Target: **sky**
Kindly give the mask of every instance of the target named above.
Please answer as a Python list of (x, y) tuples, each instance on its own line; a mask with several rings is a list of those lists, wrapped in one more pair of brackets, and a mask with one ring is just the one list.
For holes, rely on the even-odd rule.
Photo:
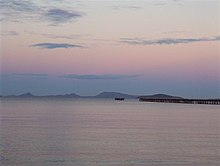
[(159, 1), (151, 0), (66, 0), (0, 0), (0, 22), (1, 26), (0, 37), (0, 51), (1, 55), (0, 70), (0, 95), (20, 94), (29, 92), (38, 95), (76, 93), (82, 95), (95, 95), (104, 91), (113, 91), (131, 94), (144, 95), (159, 93), (163, 93), (191, 98), (220, 98), (220, 8), (220, 0), (163, 0)]

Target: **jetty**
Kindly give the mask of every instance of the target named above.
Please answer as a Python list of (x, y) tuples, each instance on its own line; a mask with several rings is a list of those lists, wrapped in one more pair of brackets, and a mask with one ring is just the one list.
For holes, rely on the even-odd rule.
[(144, 102), (152, 102), (167, 103), (175, 103), (190, 104), (201, 104), (216, 105), (220, 105), (220, 99), (193, 99), (177, 98), (178, 99), (172, 98), (166, 98), (168, 99), (164, 98), (163, 99), (153, 98), (149, 98), (139, 97), (139, 101)]

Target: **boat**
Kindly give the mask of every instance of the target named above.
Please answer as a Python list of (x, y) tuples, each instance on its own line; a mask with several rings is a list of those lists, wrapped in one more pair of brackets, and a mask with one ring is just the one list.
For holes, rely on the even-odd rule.
[(115, 98), (115, 100), (119, 100), (122, 101), (126, 98)]

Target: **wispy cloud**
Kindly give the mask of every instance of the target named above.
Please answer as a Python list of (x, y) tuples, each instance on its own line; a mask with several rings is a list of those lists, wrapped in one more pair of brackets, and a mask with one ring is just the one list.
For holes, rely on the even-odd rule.
[(166, 31), (160, 33), (162, 34), (179, 34), (186, 33), (186, 31), (181, 30), (179, 31)]
[(2, 36), (17, 36), (18, 34), (18, 32), (14, 31), (2, 31), (0, 34)]
[(39, 44), (34, 44), (30, 46), (33, 47), (37, 47), (45, 49), (49, 49), (64, 48), (86, 48), (82, 46), (77, 44), (60, 43), (37, 43)]
[(51, 9), (47, 11), (44, 15), (45, 19), (51, 22), (53, 26), (54, 25), (55, 25), (68, 22), (76, 19), (77, 18), (81, 17), (82, 15), (82, 14), (76, 11), (70, 11), (62, 9)]
[(0, 73), (0, 78), (3, 77), (8, 77), (9, 75), (10, 74), (6, 74), (2, 73), (1, 75)]
[(34, 73), (12, 73), (12, 75), (17, 76), (23, 76), (36, 77), (48, 77), (48, 74)]
[(125, 9), (142, 9), (142, 7), (140, 6), (126, 5), (116, 5), (114, 6), (110, 6), (111, 8), (116, 10)]
[(120, 79), (135, 78), (140, 76), (138, 75), (122, 75), (112, 74), (96, 75), (82, 75), (70, 74), (68, 75), (63, 75), (59, 77), (64, 78), (78, 79), (89, 80), (115, 80)]
[(70, 39), (70, 40), (74, 39), (78, 39), (84, 36), (88, 36), (84, 34), (60, 34), (44, 33), (39, 33), (31, 31), (24, 31), (25, 34), (32, 35), (41, 36), (46, 38), (57, 39)]
[(83, 14), (79, 12), (73, 10), (64, 5), (58, 5), (61, 7), (59, 7), (54, 8), (54, 3), (50, 1), (46, 1), (42, 2), (26, 0), (0, 0), (0, 20), (3, 21), (23, 22), (28, 21), (36, 21), (36, 22), (44, 20), (50, 22), (50, 25), (57, 25), (59, 24), (68, 22), (76, 19), (83, 16)]
[(38, 8), (32, 1), (26, 0), (0, 0), (1, 8), (5, 10), (5, 11), (7, 10), (11, 10), (19, 12), (19, 11), (22, 12), (29, 12), (33, 11), (32, 12), (38, 9)]
[(122, 38), (121, 37), (120, 42), (129, 44), (134, 45), (163, 45), (180, 44), (184, 44), (198, 42), (203, 42), (216, 41), (220, 41), (220, 36), (215, 36), (217, 37), (207, 38), (165, 38), (153, 40), (150, 40), (138, 38)]
[(170, 1), (157, 1), (153, 2), (152, 6), (153, 5), (158, 7), (163, 6), (168, 6), (166, 5), (173, 6), (182, 6), (183, 4), (182, 5), (181, 0), (174, 0)]
[(63, 35), (49, 34), (40, 34), (40, 35), (48, 38), (59, 39), (75, 39), (80, 37), (80, 35)]
[(31, 1), (27, 0), (0, 0), (0, 10), (1, 20), (3, 21), (7, 20), (14, 21), (21, 21), (28, 18), (32, 18), (36, 13), (40, 11), (40, 8)]
[(154, 4), (156, 6), (163, 6), (168, 4), (165, 2), (159, 2)]

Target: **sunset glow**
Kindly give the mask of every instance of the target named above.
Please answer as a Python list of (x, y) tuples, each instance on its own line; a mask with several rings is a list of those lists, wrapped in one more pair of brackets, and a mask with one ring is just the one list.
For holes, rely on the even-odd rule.
[[(181, 0), (151, 1), (100, 1), (81, 0), (77, 1), (65, 0), (47, 1), (40, 0), (34, 1), (18, 0), (0, 0), (1, 16), (1, 95), (18, 94), (29, 92), (39, 95), (44, 94), (62, 94), (75, 92), (84, 95), (98, 94), (103, 91), (116, 91), (133, 94), (142, 94), (165, 93), (189, 97), (220, 97), (220, 60), (219, 1), (185, 1)], [(73, 77), (70, 75), (78, 75)]]

